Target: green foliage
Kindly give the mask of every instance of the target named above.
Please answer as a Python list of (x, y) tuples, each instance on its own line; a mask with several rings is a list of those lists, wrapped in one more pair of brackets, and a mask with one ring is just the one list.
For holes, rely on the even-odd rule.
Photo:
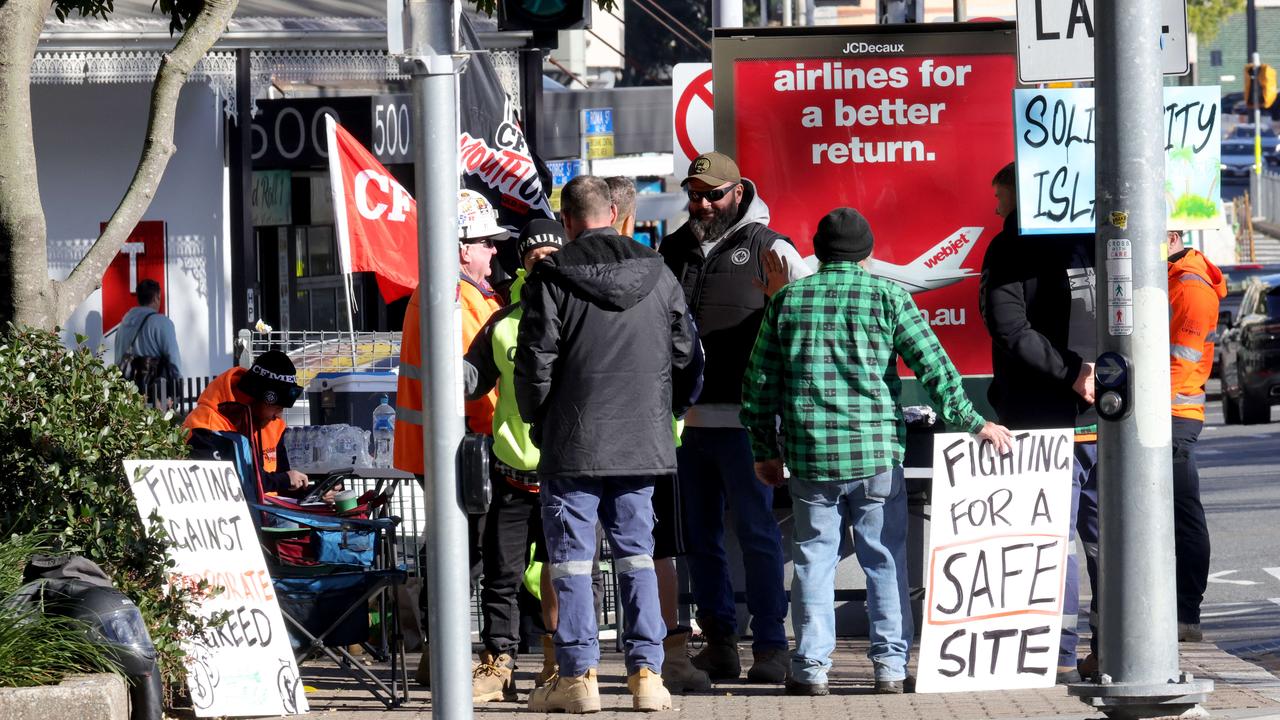
[(200, 630), (200, 620), (188, 610), (193, 593), (180, 587), (164, 593), (166, 562), (160, 532), (146, 533), (122, 467), (123, 459), (182, 458), (187, 454), (183, 433), (166, 415), (145, 406), (135, 387), (89, 350), (66, 350), (53, 332), (12, 328), (0, 338), (0, 477), (6, 479), (0, 497), (0, 526), (21, 534), (44, 534), (58, 550), (77, 552), (98, 563), (143, 611), (167, 681), (182, 677), (180, 639)]
[[(116, 668), (105, 648), (90, 641), (83, 624), (67, 618), (47, 617), (31, 610), (8, 606), (0, 602), (0, 687), (17, 687), (55, 684), (70, 674), (86, 672), (115, 672)], [(0, 598), (6, 598), (19, 588), (24, 565), (31, 554), (44, 549), (41, 535), (13, 535), (0, 542)]]
[[(71, 14), (77, 14), (81, 17), (94, 17), (105, 20), (114, 12), (114, 0), (53, 0), (53, 9), (59, 20), (64, 22)], [(170, 18), (170, 32), (180, 32), (185, 26), (204, 7), (204, 0), (153, 0), (152, 11), (158, 10)]]
[(1210, 43), (1217, 35), (1223, 21), (1233, 14), (1240, 12), (1245, 8), (1246, 0), (1187, 0), (1186, 6), (1187, 10), (1188, 29), (1197, 35), (1199, 43)]

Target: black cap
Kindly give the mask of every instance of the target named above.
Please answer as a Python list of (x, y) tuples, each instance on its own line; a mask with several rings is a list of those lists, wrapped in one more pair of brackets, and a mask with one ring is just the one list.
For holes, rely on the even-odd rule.
[(518, 252), (522, 260), (529, 251), (543, 247), (551, 247), (562, 248), (567, 241), (565, 231), (562, 224), (553, 220), (540, 218), (530, 221), (523, 229), (518, 240)]
[(866, 219), (855, 209), (844, 207), (829, 212), (820, 222), (813, 238), (815, 254), (821, 262), (847, 261), (858, 262), (868, 257), (872, 251), (874, 240), (870, 226)]
[(238, 386), (241, 391), (267, 404), (290, 408), (302, 394), (303, 388), (297, 384), (295, 366), (288, 356), (281, 351), (266, 351), (257, 358), (249, 369), (241, 378)]

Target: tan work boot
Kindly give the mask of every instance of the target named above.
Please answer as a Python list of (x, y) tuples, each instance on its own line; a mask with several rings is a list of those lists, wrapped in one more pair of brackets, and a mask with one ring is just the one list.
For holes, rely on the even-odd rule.
[(512, 674), (514, 667), (513, 659), (506, 653), (495, 656), (487, 649), (480, 653), (480, 662), (473, 670), (473, 703), (478, 704), (500, 700), (516, 700), (516, 694)]
[(747, 673), (748, 681), (755, 683), (782, 684), (788, 675), (789, 665), (789, 654), (786, 648), (775, 648), (757, 651), (753, 651), (753, 664)]
[(645, 712), (662, 711), (672, 709), (672, 701), (670, 693), (664, 686), (662, 677), (646, 667), (642, 667), (628, 678), (628, 687), (633, 697), (633, 710)]
[(535, 677), (534, 684), (535, 688), (544, 686), (552, 677), (556, 675), (558, 667), (555, 655), (554, 637), (550, 634), (544, 634), (542, 637), (543, 659), (543, 667)]
[(429, 644), (425, 643), (423, 645), (421, 658), (414, 676), (415, 681), (420, 685), (428, 689), (431, 687), (430, 664), (430, 649)]
[(664, 685), (671, 693), (682, 694), (687, 692), (706, 691), (711, 689), (711, 682), (707, 673), (693, 666), (688, 655), (687, 644), (690, 632), (688, 628), (679, 628), (664, 638), (664, 659), (662, 667), (662, 676)]
[(596, 669), (591, 667), (584, 675), (573, 677), (565, 677), (558, 675), (553, 675), (546, 685), (534, 689), (529, 697), (528, 709), (533, 712), (562, 712), (579, 714), (599, 712), (601, 708)]

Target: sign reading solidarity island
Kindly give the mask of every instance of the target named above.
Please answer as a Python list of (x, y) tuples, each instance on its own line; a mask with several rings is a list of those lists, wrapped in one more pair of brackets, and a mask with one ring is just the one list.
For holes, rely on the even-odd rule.
[(1067, 557), (1074, 550), (1069, 541), (1074, 436), (1067, 430), (1017, 432), (1012, 451), (999, 456), (989, 444), (962, 433), (938, 434), (934, 440), (933, 508), (922, 635), (919, 652), (918, 693), (1052, 687), (1055, 682)]
[(206, 619), (227, 612), (227, 622), (211, 628), (187, 642), (187, 681), (197, 716), (252, 716), (307, 713), (308, 707), (286, 629), (234, 466), (228, 462), (170, 460), (126, 460), (124, 464), (142, 518), (157, 513), (168, 536), (167, 554), (175, 564), (169, 571), (169, 584), (194, 587), (202, 579), (223, 592), (202, 602), (196, 614)]
[[(1095, 228), (1095, 153), (1096, 131), (1093, 90), (1089, 89), (1027, 89), (1014, 92), (1018, 217), (1021, 231), (1026, 234), (1093, 233)], [(1160, 121), (1166, 152), (1164, 200), (1170, 229), (1214, 229), (1224, 225), (1220, 186), (1221, 150), (1219, 86), (1164, 87), (1164, 114)]]

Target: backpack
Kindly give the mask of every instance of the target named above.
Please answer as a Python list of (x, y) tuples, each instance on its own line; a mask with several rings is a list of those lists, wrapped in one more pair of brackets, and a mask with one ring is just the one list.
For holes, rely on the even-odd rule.
[(147, 315), (139, 326), (121, 358), (117, 359), (117, 365), (125, 379), (129, 380), (138, 388), (139, 392), (149, 399), (154, 397), (156, 385), (162, 381), (172, 385), (180, 379), (176, 369), (165, 356), (143, 356), (136, 354), (134, 349), (137, 339), (150, 319), (159, 313), (154, 312)]

